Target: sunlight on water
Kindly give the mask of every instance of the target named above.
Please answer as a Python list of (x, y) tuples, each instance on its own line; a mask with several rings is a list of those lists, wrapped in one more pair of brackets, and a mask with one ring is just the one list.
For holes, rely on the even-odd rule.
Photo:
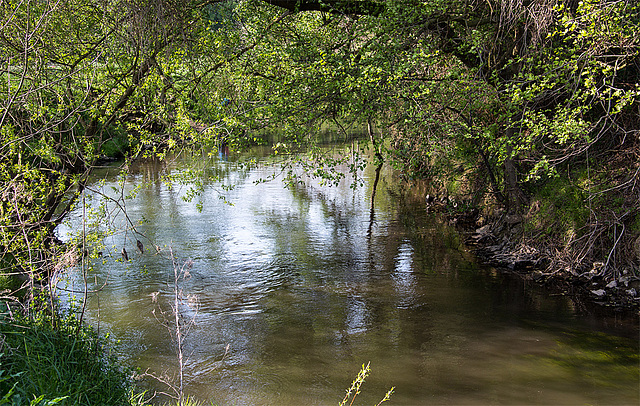
[[(226, 180), (238, 186), (225, 196), (232, 206), (220, 199), (220, 183), (209, 182), (195, 202), (182, 201), (186, 188), (170, 188), (158, 180), (159, 164), (141, 163), (125, 183), (126, 191), (147, 180), (135, 198), (125, 200), (129, 216), (140, 234), (119, 232), (105, 241), (108, 249), (89, 274), (90, 290), (105, 286), (89, 297), (88, 321), (121, 341), (118, 351), (132, 366), (161, 375), (175, 376), (177, 363), (169, 332), (153, 314), (154, 309), (170, 310), (174, 269), (168, 253), (174, 251), (179, 267), (188, 259), (194, 260), (188, 278), (179, 282), (184, 295), (196, 296), (199, 307), (182, 307), (183, 315), (196, 318), (185, 342), (186, 392), (200, 400), (221, 405), (337, 405), (362, 364), (371, 361), (372, 372), (357, 403), (376, 404), (391, 386), (397, 387), (391, 404), (639, 404), (637, 321), (621, 320), (621, 325), (599, 325), (566, 297), (544, 295), (538, 288), (479, 266), (462, 246), (460, 236), (439, 217), (427, 214), (421, 201), (404, 198), (392, 173), (385, 173), (378, 190), (373, 224), (369, 204), (370, 186), (352, 190), (346, 185), (325, 189), (313, 182), (287, 190), (279, 180), (255, 185), (255, 181), (277, 170), (266, 165), (247, 171), (235, 171), (233, 162), (222, 162)], [(82, 279), (76, 270), (59, 285), (82, 291)], [(107, 177), (102, 190), (109, 195), (117, 184), (113, 177)], [(152, 378), (145, 383), (152, 389), (167, 390)], [(127, 224), (123, 216), (113, 211), (114, 223)], [(136, 251), (136, 238), (144, 242), (145, 253)], [(130, 262), (121, 261), (122, 247), (128, 250)], [(64, 236), (75, 225), (57, 230)], [(202, 212), (196, 209), (197, 200), (202, 203)]]

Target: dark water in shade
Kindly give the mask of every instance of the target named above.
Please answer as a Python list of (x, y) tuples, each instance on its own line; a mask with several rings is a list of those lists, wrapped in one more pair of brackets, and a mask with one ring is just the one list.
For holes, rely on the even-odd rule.
[[(173, 268), (168, 255), (170, 246), (180, 264), (191, 258), (190, 278), (179, 282), (183, 295), (197, 298), (198, 308), (181, 307), (184, 316), (196, 316), (185, 340), (185, 392), (199, 400), (222, 405), (337, 405), (364, 362), (370, 362), (372, 371), (354, 405), (375, 405), (392, 385), (397, 389), (388, 404), (403, 405), (460, 404), (576, 404), (640, 404), (637, 315), (594, 315), (594, 310), (479, 265), (461, 243), (462, 237), (438, 216), (427, 214), (422, 200), (397, 187), (398, 181), (391, 172), (382, 173), (371, 223), (370, 201), (372, 172), (363, 173), (369, 185), (352, 191), (346, 184), (330, 188), (312, 182), (289, 190), (279, 180), (255, 185), (254, 181), (277, 170), (265, 163), (251, 170), (237, 170), (232, 162), (209, 163), (236, 189), (226, 193), (218, 181), (205, 181), (203, 194), (190, 203), (182, 200), (188, 188), (169, 188), (160, 181), (159, 164), (140, 163), (124, 181), (126, 191), (139, 186), (135, 199), (124, 199), (131, 222), (146, 221), (136, 228), (145, 238), (123, 231), (106, 240), (111, 253), (89, 273), (90, 289), (107, 283), (100, 293), (89, 295), (87, 320), (120, 341), (120, 355), (133, 366), (158, 374), (176, 375), (177, 360), (169, 332), (153, 316), (153, 295), (157, 293), (158, 303), (168, 311), (172, 294)], [(66, 283), (79, 289), (82, 279), (76, 270)], [(102, 190), (111, 194), (117, 180), (108, 176)], [(115, 261), (124, 245), (131, 261)], [(135, 251), (136, 237), (145, 243), (145, 254)], [(148, 379), (143, 385), (161, 390), (165, 387)], [(112, 211), (113, 222), (124, 222), (123, 216)], [(152, 243), (163, 248), (160, 254), (153, 253)], [(230, 205), (219, 198), (224, 192)]]

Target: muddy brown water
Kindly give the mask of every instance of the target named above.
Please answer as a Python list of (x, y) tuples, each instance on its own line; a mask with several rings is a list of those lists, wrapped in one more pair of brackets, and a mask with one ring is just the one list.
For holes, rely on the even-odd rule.
[[(370, 208), (371, 171), (362, 173), (367, 185), (353, 190), (346, 184), (328, 188), (315, 181), (285, 189), (280, 179), (255, 185), (255, 181), (278, 171), (266, 161), (251, 169), (239, 169), (233, 161), (207, 162), (234, 189), (228, 192), (215, 180), (204, 180), (202, 194), (191, 202), (183, 201), (187, 186), (170, 188), (160, 180), (164, 165), (142, 161), (122, 180), (126, 192), (138, 188), (136, 196), (122, 201), (139, 234), (121, 231), (106, 239), (107, 249), (88, 274), (89, 290), (102, 286), (100, 292), (88, 295), (87, 321), (119, 341), (118, 354), (128, 365), (154, 374), (176, 377), (178, 362), (170, 333), (158, 320), (158, 305), (169, 312), (173, 288), (173, 268), (168, 252), (173, 250), (179, 266), (190, 260), (189, 278), (179, 281), (183, 296), (192, 298), (198, 306), (181, 306), (181, 315), (192, 321), (184, 342), (185, 393), (200, 401), (223, 405), (337, 405), (363, 363), (370, 362), (371, 372), (354, 404), (376, 404), (392, 385), (396, 389), (388, 405), (477, 404), (640, 404), (637, 314), (596, 313), (576, 302), (478, 264), (462, 243), (460, 235), (436, 215), (427, 213), (422, 201), (399, 189), (397, 176), (386, 168), (378, 188), (373, 216)], [(118, 198), (117, 173), (113, 170), (92, 188)], [(81, 272), (72, 270), (58, 286), (83, 291)], [(104, 214), (120, 229), (127, 224), (124, 217), (115, 210)], [(80, 227), (81, 206), (61, 234)], [(151, 391), (168, 389), (149, 377), (140, 384)], [(136, 238), (145, 244), (144, 254), (136, 250)], [(126, 247), (130, 261), (121, 261), (121, 248)], [(159, 405), (167, 399), (159, 395), (156, 400)]]

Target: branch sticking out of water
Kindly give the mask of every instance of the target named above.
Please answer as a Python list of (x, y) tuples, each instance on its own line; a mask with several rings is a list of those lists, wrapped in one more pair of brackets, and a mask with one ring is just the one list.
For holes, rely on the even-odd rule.
[[(176, 355), (178, 363), (178, 374), (177, 381), (167, 378), (163, 379), (149, 373), (144, 374), (153, 377), (157, 380), (165, 384), (173, 391), (174, 395), (165, 394), (177, 400), (177, 405), (181, 406), (185, 405), (184, 388), (184, 371), (185, 359), (183, 351), (184, 349), (184, 342), (188, 334), (190, 329), (194, 325), (198, 309), (197, 297), (190, 295), (185, 297), (179, 283), (181, 279), (183, 280), (189, 278), (189, 271), (193, 265), (193, 261), (189, 259), (180, 265), (174, 254), (170, 247), (170, 256), (172, 263), (174, 279), (173, 277), (171, 312), (163, 310), (158, 301), (159, 292), (152, 293), (152, 302), (156, 303), (158, 311), (154, 308), (153, 313), (157, 321), (166, 327), (169, 331), (176, 345)], [(180, 309), (185, 304), (195, 310), (195, 313), (189, 317), (184, 316)]]

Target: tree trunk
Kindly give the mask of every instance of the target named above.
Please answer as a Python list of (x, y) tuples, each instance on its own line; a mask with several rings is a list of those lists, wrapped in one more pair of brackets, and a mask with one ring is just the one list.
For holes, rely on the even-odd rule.
[[(509, 214), (521, 214), (525, 201), (524, 196), (518, 185), (517, 167), (515, 161), (511, 145), (508, 145), (507, 150), (507, 158), (504, 163), (505, 194), (506, 200), (506, 207)], [(515, 138), (518, 133), (518, 129), (510, 126), (506, 131), (507, 138), (510, 140)]]

